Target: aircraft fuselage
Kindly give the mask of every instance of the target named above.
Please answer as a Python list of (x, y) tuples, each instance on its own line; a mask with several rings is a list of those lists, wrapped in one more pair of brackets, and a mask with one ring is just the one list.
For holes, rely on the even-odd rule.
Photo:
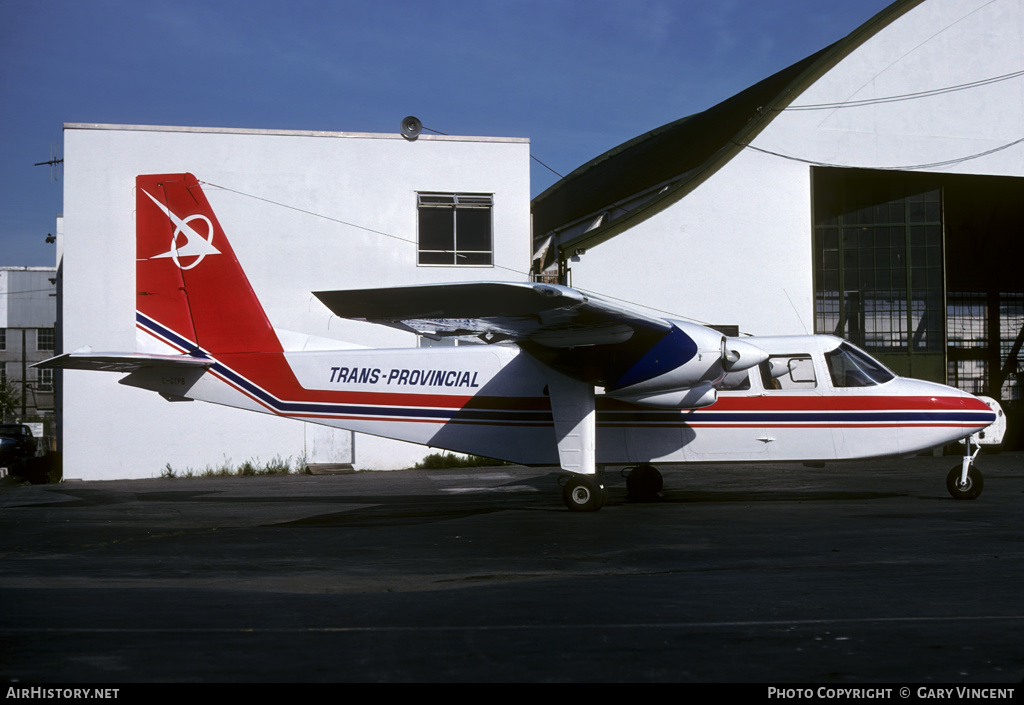
[[(441, 448), (534, 465), (559, 464), (558, 442), (549, 391), (555, 372), (512, 345), (463, 345), (456, 348), (360, 349), (306, 352), (218, 354), (211, 368), (169, 375), (141, 369), (122, 381), (174, 397), (193, 398)], [(825, 356), (842, 342), (828, 335), (749, 339), (772, 356), (769, 362), (730, 376), (713, 405), (695, 409), (648, 408), (596, 393), (596, 462), (601, 465), (724, 461), (739, 462), (823, 461), (911, 454), (963, 438), (992, 422), (992, 411), (973, 396), (943, 385), (894, 376), (880, 383), (838, 387)], [(173, 334), (140, 318), (140, 330), (181, 351), (183, 341), (174, 341)], [(779, 375), (777, 361), (782, 359), (785, 371)]]

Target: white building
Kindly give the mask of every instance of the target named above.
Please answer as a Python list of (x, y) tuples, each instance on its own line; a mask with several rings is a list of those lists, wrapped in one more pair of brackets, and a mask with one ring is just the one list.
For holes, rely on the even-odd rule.
[(36, 432), (42, 432), (46, 421), (52, 417), (54, 406), (54, 375), (52, 370), (34, 370), (31, 365), (52, 356), (56, 347), (54, 323), (56, 319), (56, 269), (52, 267), (31, 267), (1, 266), (0, 271), (0, 390), (7, 384), (13, 390), (16, 404), (1, 421), (16, 421), (40, 424)]
[[(134, 185), (137, 174), (195, 173), (274, 327), (372, 346), (412, 347), (416, 336), (391, 329), (335, 318), (311, 295), (311, 291), (453, 281), (526, 281), (530, 269), (529, 142), (518, 138), (424, 136), (409, 140), (400, 135), (71, 124), (65, 126), (64, 214), (61, 237), (63, 352), (90, 345), (94, 351), (123, 351), (136, 349)], [(157, 395), (117, 384), (118, 374), (64, 370), (61, 433), (65, 479), (137, 478), (158, 476), (168, 465), (177, 471), (275, 459), (321, 463), (351, 463), (359, 469), (407, 467), (430, 452), (425, 448), (270, 416), (199, 403), (168, 403)], [(485, 234), (457, 261), (419, 240), (420, 211), (441, 206), (454, 214), (460, 196), (491, 216), (475, 220), (490, 226), (489, 243)]]
[(1024, 6), (1021, 0), (900, 0), (836, 43), (700, 114), (689, 116), (640, 136), (589, 162), (533, 200), (538, 269), (547, 268), (578, 288), (755, 334), (838, 333), (860, 344), (901, 373), (948, 383), (1001, 399), (1013, 420), (1020, 403), (1018, 356), (1024, 336)]

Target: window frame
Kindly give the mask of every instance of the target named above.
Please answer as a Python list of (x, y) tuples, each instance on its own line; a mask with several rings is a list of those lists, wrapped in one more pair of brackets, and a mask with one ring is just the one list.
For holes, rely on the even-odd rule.
[(940, 354), (946, 349), (944, 237), (943, 211), (944, 187), (934, 178), (906, 174), (860, 173), (847, 169), (816, 169), (814, 175), (817, 192), (813, 206), (813, 231), (815, 311), (815, 332), (835, 334), (874, 354)]
[[(54, 328), (36, 328), (36, 352), (55, 352), (56, 346), (56, 337)], [(48, 341), (49, 347), (43, 347), (43, 340), (48, 337)]]
[[(782, 354), (771, 354), (768, 360), (761, 363), (757, 366), (759, 381), (764, 391), (769, 394), (806, 393), (819, 393), (820, 383), (820, 376), (814, 353), (806, 352), (798, 352)], [(785, 361), (783, 371), (776, 375), (772, 373), (772, 361)], [(809, 370), (813, 379), (798, 379), (793, 376), (798, 372), (802, 373)]]
[[(494, 268), (494, 193), (421, 191), (416, 193), (417, 199), (417, 266), (432, 267)], [(459, 214), (473, 215), (481, 211), (486, 211), (486, 249), (480, 249), (476, 242), (460, 247)], [(425, 233), (425, 216), (434, 216), (446, 210), (451, 211), (450, 231), (443, 233)], [(451, 247), (437, 248), (437, 240), (447, 240), (443, 244)], [(469, 218), (462, 218), (464, 228), (471, 225)], [(426, 239), (434, 240), (429, 248), (424, 246)], [(466, 236), (477, 240), (480, 233), (474, 233)], [(451, 261), (438, 261), (450, 254)], [(445, 218), (439, 218), (434, 223), (442, 222)], [(459, 262), (460, 258), (471, 261)]]
[(35, 380), (35, 390), (40, 393), (54, 393), (55, 377), (53, 369), (38, 369)]
[(884, 365), (870, 355), (844, 340), (841, 344), (831, 350), (824, 352), (825, 367), (832, 386), (835, 390), (875, 388), (892, 381), (897, 376)]

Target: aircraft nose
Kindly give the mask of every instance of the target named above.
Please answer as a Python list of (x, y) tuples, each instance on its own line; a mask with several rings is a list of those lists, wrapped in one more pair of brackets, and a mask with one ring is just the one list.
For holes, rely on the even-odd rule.
[(931, 447), (953, 442), (984, 429), (996, 420), (996, 415), (982, 400), (962, 390), (936, 383), (905, 378), (899, 378), (905, 393), (917, 398), (920, 427), (904, 429), (900, 440), (914, 446), (913, 437), (920, 438), (922, 447), (927, 443)]
[(997, 415), (983, 400), (966, 391), (950, 387), (945, 387), (948, 393), (956, 398), (959, 403), (959, 418), (962, 431), (964, 436), (978, 432), (996, 421)]
[(988, 426), (995, 422), (997, 418), (996, 412), (987, 405), (984, 401), (973, 395), (966, 392), (962, 392), (961, 405), (961, 411), (964, 415), (964, 422), (966, 429), (969, 425), (973, 432)]

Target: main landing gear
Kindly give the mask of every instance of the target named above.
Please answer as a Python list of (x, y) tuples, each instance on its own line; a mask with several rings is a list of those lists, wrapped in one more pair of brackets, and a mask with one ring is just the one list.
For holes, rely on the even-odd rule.
[[(597, 511), (607, 503), (608, 492), (600, 473), (593, 475), (575, 473), (562, 476), (559, 481), (563, 489), (563, 500), (569, 511), (582, 512)], [(657, 501), (664, 485), (661, 473), (651, 464), (643, 464), (639, 466), (624, 468), (622, 472), (626, 479), (626, 483), (628, 499), (641, 502)]]
[(563, 486), (563, 500), (568, 510), (576, 512), (589, 512), (599, 510), (607, 501), (608, 494), (606, 486), (599, 475), (592, 475), (574, 474), (566, 477)]
[(662, 474), (653, 466), (649, 464), (642, 464), (631, 468), (626, 468), (622, 471), (626, 478), (627, 495), (629, 499), (642, 502), (649, 502), (657, 500), (664, 486)]
[(968, 500), (977, 498), (983, 491), (983, 476), (975, 467), (974, 462), (980, 450), (980, 445), (975, 444), (975, 449), (971, 450), (972, 440), (969, 436), (966, 441), (965, 455), (961, 463), (954, 466), (950, 469), (946, 479), (947, 490), (954, 499)]

